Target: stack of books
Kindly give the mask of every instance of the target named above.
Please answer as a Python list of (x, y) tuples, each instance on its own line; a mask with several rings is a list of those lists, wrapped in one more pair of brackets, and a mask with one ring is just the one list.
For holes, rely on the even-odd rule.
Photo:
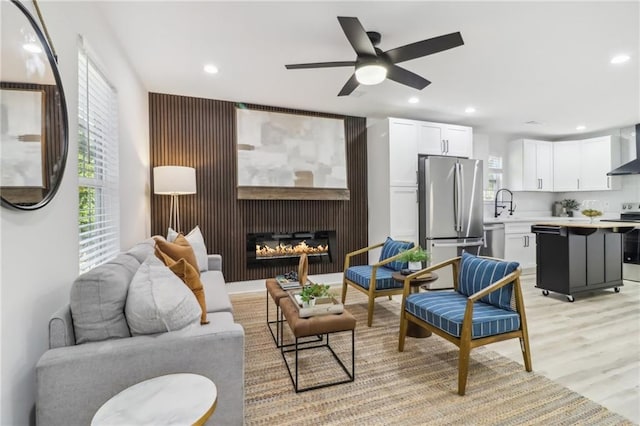
[(295, 280), (296, 281), (287, 279), (284, 275), (277, 275), (275, 279), (280, 286), (283, 290), (288, 290), (301, 289), (301, 285), (300, 285), (299, 281)]

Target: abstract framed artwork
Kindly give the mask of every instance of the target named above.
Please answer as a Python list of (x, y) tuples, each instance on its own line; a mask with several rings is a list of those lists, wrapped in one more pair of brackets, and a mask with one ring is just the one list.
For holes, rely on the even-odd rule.
[(236, 108), (237, 142), (237, 165), (238, 199), (303, 199), (342, 200), (349, 199), (345, 134), (343, 119)]
[(40, 90), (6, 89), (2, 88), (0, 92), (0, 187), (45, 188), (47, 184), (45, 167), (45, 92)]

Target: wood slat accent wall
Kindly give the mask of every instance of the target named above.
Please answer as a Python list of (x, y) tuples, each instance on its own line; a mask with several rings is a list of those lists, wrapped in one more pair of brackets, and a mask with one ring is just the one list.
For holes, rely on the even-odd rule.
[[(345, 253), (367, 246), (367, 184), (366, 119), (257, 105), (245, 105), (252, 109), (345, 119), (345, 129), (350, 201), (302, 200), (238, 200), (237, 195), (235, 102), (153, 93), (149, 93), (151, 174), (154, 166), (169, 165), (196, 167), (197, 194), (180, 196), (180, 214), (182, 231), (188, 231), (199, 224), (209, 252), (223, 255), (223, 272), (227, 281), (235, 281), (266, 278), (297, 268), (293, 266), (254, 268), (248, 269), (246, 265), (246, 234), (251, 232), (336, 230), (337, 238), (332, 264), (310, 264), (309, 274), (342, 272)], [(166, 235), (169, 212), (169, 196), (154, 195), (151, 175), (151, 234)], [(359, 256), (355, 263), (366, 263), (366, 256)]]

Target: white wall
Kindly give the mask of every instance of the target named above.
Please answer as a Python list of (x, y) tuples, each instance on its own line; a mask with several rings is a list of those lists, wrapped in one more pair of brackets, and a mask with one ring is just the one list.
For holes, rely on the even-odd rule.
[(33, 212), (17, 212), (3, 208), (0, 212), (0, 233), (1, 237), (0, 262), (1, 345), (0, 350), (0, 425), (24, 425), (34, 423), (35, 380), (35, 366), (38, 359), (47, 348), (47, 323), (50, 315), (68, 301), (70, 286), (78, 272), (77, 202), (77, 104), (77, 69), (78, 35), (82, 35), (98, 58), (105, 74), (118, 91), (120, 157), (122, 248), (127, 248), (150, 234), (148, 189), (149, 185), (148, 153), (148, 94), (127, 62), (95, 3), (40, 1), (41, 10), (57, 51), (69, 115), (69, 155), (63, 180), (58, 194), (48, 206)]

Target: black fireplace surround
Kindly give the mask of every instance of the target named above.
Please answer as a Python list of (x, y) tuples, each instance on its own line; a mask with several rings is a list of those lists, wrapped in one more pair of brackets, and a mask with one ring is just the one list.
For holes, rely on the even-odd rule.
[(256, 267), (297, 265), (301, 254), (306, 252), (309, 264), (318, 263), (332, 263), (332, 247), (336, 242), (336, 231), (300, 231), (298, 232), (274, 232), (252, 233), (247, 234), (247, 267)]

